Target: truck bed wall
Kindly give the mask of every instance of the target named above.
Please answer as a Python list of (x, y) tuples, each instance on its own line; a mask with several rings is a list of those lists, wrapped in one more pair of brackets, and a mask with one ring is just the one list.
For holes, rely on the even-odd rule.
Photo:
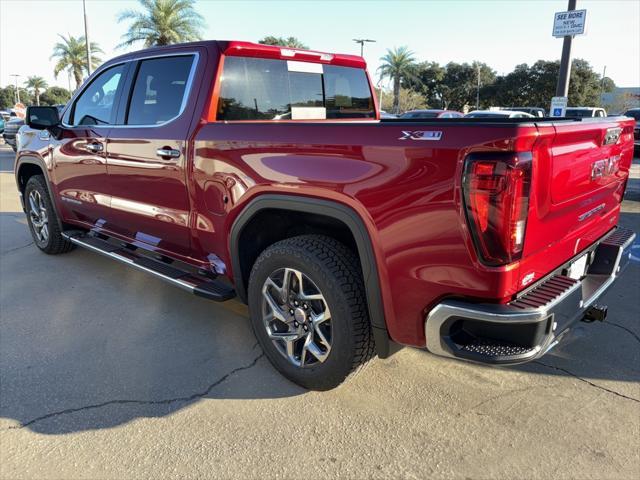
[[(194, 187), (206, 200), (207, 208), (215, 210), (213, 218), (215, 232), (228, 231), (234, 219), (246, 203), (262, 193), (280, 193), (329, 199), (345, 204), (357, 212), (367, 225), (378, 263), (386, 320), (392, 339), (402, 343), (418, 345), (424, 342), (423, 318), (424, 310), (442, 297), (454, 291), (462, 296), (499, 300), (514, 293), (518, 272), (513, 268), (486, 268), (476, 261), (461, 208), (460, 187), (462, 163), (466, 155), (474, 149), (504, 151), (511, 149), (518, 132), (518, 125), (488, 125), (471, 129), (453, 125), (421, 129), (443, 131), (440, 141), (421, 141), (401, 140), (409, 124), (377, 123), (272, 124), (243, 122), (239, 123), (215, 123), (204, 125), (195, 138)], [(203, 231), (198, 233), (203, 250), (224, 253), (224, 262), (231, 266), (228, 245), (222, 243), (225, 236)], [(223, 208), (216, 199), (225, 193), (230, 200)]]

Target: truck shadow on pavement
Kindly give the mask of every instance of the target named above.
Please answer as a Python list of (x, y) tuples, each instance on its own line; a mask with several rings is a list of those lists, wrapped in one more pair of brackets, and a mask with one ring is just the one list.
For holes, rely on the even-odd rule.
[(27, 428), (40, 433), (55, 434), (114, 427), (141, 417), (164, 417), (203, 399), (243, 399), (288, 397), (305, 392), (285, 379), (273, 369), (257, 344), (248, 321), (246, 307), (235, 301), (220, 304), (196, 297), (92, 253), (78, 249), (66, 255), (48, 256), (38, 251), (32, 243), (22, 214), (5, 213), (0, 215), (0, 265), (2, 280), (0, 292), (0, 369), (2, 380), (0, 416), (13, 422), (0, 421), (0, 429)]
[[(0, 217), (0, 274), (2, 281), (0, 292), (0, 368), (2, 383), (0, 430), (27, 428), (34, 432), (53, 435), (114, 427), (142, 418), (168, 416), (201, 400), (282, 398), (301, 395), (307, 392), (283, 378), (271, 366), (256, 342), (248, 322), (246, 307), (235, 301), (219, 304), (190, 295), (143, 274), (87, 251), (77, 250), (65, 255), (47, 257), (33, 246), (22, 213), (2, 213)], [(611, 311), (606, 324), (578, 326), (570, 339), (538, 362), (511, 369), (529, 374), (569, 376), (639, 402), (637, 394), (620, 393), (608, 388), (608, 381), (640, 382), (640, 341), (636, 319), (640, 317), (640, 263), (630, 265), (625, 277), (606, 295)], [(623, 224), (636, 230), (639, 214), (623, 214)], [(465, 364), (464, 369), (470, 375), (487, 367)], [(426, 354), (420, 360), (432, 363), (436, 357)], [(368, 374), (375, 375), (377, 361), (371, 366)], [(204, 403), (200, 408), (215, 408)]]

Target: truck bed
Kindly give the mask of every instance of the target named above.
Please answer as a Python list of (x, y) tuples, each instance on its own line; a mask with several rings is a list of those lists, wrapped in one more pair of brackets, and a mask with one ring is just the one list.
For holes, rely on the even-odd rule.
[[(633, 121), (623, 117), (600, 119), (509, 119), (501, 120), (485, 119), (391, 120), (346, 122), (218, 122), (202, 126), (194, 140), (197, 168), (194, 173), (198, 183), (204, 190), (214, 187), (207, 173), (215, 168), (235, 183), (229, 203), (223, 207), (230, 217), (214, 219), (214, 230), (225, 229), (251, 200), (265, 192), (320, 198), (330, 198), (351, 208), (363, 218), (371, 236), (379, 269), (387, 323), (392, 337), (402, 343), (417, 345), (425, 339), (420, 313), (443, 298), (455, 296), (499, 303), (509, 302), (515, 295), (576, 255), (614, 227), (619, 214), (619, 205), (632, 156), (633, 142), (625, 137), (616, 144), (602, 148), (597, 145), (606, 129), (620, 127), (631, 131)], [(532, 192), (523, 258), (517, 262), (499, 267), (488, 266), (478, 259), (465, 215), (461, 189), (465, 157), (473, 153), (533, 152), (534, 166)], [(556, 204), (551, 201), (554, 157), (568, 149), (572, 158), (588, 170), (592, 162), (611, 155), (621, 155), (620, 170), (610, 181), (570, 201)], [(413, 141), (405, 137), (407, 132), (435, 131), (442, 133), (438, 141)], [(580, 222), (577, 217), (602, 204), (596, 214)], [(227, 246), (217, 242), (211, 235), (211, 251), (224, 251)]]

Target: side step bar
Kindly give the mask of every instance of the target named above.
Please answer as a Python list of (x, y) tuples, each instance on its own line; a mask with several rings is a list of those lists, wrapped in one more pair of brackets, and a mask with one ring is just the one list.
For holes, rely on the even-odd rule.
[(177, 268), (172, 265), (138, 254), (128, 248), (117, 245), (96, 237), (75, 231), (62, 232), (63, 236), (73, 243), (142, 271), (149, 273), (176, 286), (196, 295), (215, 301), (225, 301), (235, 297), (235, 292), (232, 287), (221, 281), (202, 276)]

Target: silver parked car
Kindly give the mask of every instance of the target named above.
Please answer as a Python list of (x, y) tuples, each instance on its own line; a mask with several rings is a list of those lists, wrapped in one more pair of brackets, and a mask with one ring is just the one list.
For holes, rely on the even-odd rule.
[(477, 110), (466, 114), (463, 118), (494, 118), (498, 119), (511, 118), (537, 118), (532, 115), (528, 113), (519, 111), (501, 110)]

